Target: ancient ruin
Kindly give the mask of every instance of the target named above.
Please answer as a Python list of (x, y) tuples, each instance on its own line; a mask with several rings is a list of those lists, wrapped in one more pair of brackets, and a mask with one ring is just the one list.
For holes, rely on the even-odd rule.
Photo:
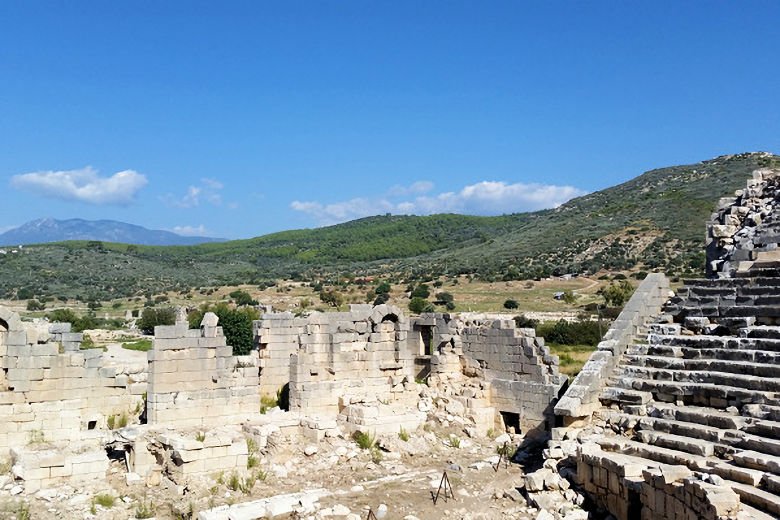
[[(497, 472), (508, 445), (521, 445), (516, 461), (542, 446), (543, 466), (494, 496), (521, 505), (478, 518), (506, 517), (574, 520), (611, 515), (618, 519), (759, 519), (780, 517), (780, 215), (780, 171), (757, 170), (745, 189), (720, 202), (707, 229), (707, 279), (688, 280), (673, 293), (665, 275), (648, 274), (572, 384), (558, 372), (558, 361), (532, 329), (517, 328), (513, 320), (470, 313), (456, 315), (437, 313), (408, 317), (394, 305), (351, 305), (347, 312), (295, 314), (270, 312), (254, 323), (255, 347), (248, 356), (234, 356), (215, 314), (206, 313), (199, 329), (190, 329), (183, 315), (173, 326), (158, 326), (147, 358), (134, 363), (109, 359), (100, 349), (81, 349), (82, 336), (65, 324), (21, 321), (18, 315), (0, 307), (0, 457), (11, 461), (12, 473), (0, 486), (11, 495), (48, 497), (57, 486), (86, 486), (113, 478), (129, 489), (165, 489), (179, 518), (193, 517), (185, 502), (194, 489), (212, 489), (229, 474), (233, 492), (256, 481), (260, 462), (281, 481), (292, 472), (304, 478), (310, 470), (305, 460), (324, 450), (319, 472), (373, 465), (375, 486), (398, 479), (439, 479), (442, 469), (463, 470), (445, 458), (433, 473), (379, 463), (380, 445), (391, 461), (401, 459), (393, 445), (401, 436), (408, 458), (430, 451), (423, 439), (456, 449), (462, 440), (452, 433), (442, 439), (427, 431), (433, 419), (500, 455), (474, 462), (469, 469)], [(362, 518), (339, 504), (318, 512), (316, 502), (338, 494), (333, 489), (291, 487), (284, 493), (242, 503), (202, 508), (200, 520), (250, 519), (294, 514), (296, 518)], [(348, 444), (357, 432), (367, 438), (363, 460)], [(272, 458), (282, 447), (305, 458), (283, 461)], [(349, 489), (358, 494), (368, 480)], [(407, 438), (414, 432), (422, 432), (418, 441)]]
[[(722, 200), (707, 227), (708, 280), (688, 280), (669, 298), (669, 281), (662, 275), (648, 276), (591, 358), (554, 408), (567, 427), (555, 428), (546, 455), (546, 473), (526, 476), (528, 483), (563, 474), (583, 488), (597, 507), (620, 519), (679, 519), (774, 518), (780, 514), (780, 336), (780, 259), (777, 255), (780, 239), (778, 170), (757, 170), (746, 187), (733, 198)], [(542, 484), (536, 487), (540, 493), (558, 493)]]

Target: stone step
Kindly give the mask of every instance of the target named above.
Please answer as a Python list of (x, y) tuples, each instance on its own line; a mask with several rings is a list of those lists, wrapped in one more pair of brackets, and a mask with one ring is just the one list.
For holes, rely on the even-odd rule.
[(681, 407), (659, 403), (653, 403), (648, 409), (649, 416), (675, 420), (681, 422), (692, 423), (716, 428), (724, 430), (741, 430), (749, 423), (755, 419), (741, 416), (737, 414), (715, 409), (708, 407), (689, 406)]
[[(748, 306), (737, 305), (725, 309), (719, 314), (728, 317), (740, 317), (744, 316), (778, 318), (776, 317), (780, 317), (780, 306), (768, 305), (750, 305)], [(780, 276), (777, 281), (780, 282)]]
[(768, 305), (780, 305), (780, 296), (773, 295), (769, 296), (742, 295), (736, 297), (735, 303), (738, 305), (757, 305), (761, 306)]
[[(708, 383), (661, 381), (638, 378), (623, 377), (610, 379), (610, 387), (644, 393), (651, 393), (654, 400), (662, 402), (673, 402), (681, 399), (685, 404), (702, 405), (714, 408), (726, 408), (733, 405), (739, 408), (746, 404), (764, 404), (774, 406), (780, 406), (780, 394), (773, 392), (765, 392), (724, 385)], [(628, 404), (644, 404), (648, 401), (641, 402), (635, 401)]]
[(780, 365), (744, 361), (709, 359), (696, 358), (690, 359), (662, 356), (638, 356), (626, 355), (623, 360), (623, 364), (635, 367), (645, 367), (659, 369), (698, 371), (708, 371), (724, 373), (732, 373), (771, 378), (780, 378)]
[(694, 439), (689, 437), (649, 430), (643, 430), (639, 432), (639, 437), (643, 443), (684, 452), (705, 457), (713, 457), (716, 453), (716, 444), (704, 440)]
[[(650, 334), (648, 338), (648, 343), (652, 345), (662, 345), (691, 348), (714, 349), (755, 350), (774, 352), (780, 352), (780, 339), (766, 338), (722, 336), (702, 335), (670, 335)], [(780, 316), (780, 307), (778, 307), (778, 313)]]
[(780, 277), (780, 270), (770, 267), (756, 267), (755, 264), (749, 270), (745, 271), (737, 271), (735, 274), (736, 277), (741, 278), (770, 277)]
[[(751, 435), (737, 430), (725, 430), (695, 423), (645, 416), (628, 416), (629, 418), (637, 421), (636, 429), (666, 433), (712, 443), (714, 447), (714, 453), (719, 456), (739, 450), (730, 446), (741, 443), (744, 438)], [(748, 449), (746, 446), (741, 449)]]
[(777, 517), (764, 512), (757, 509), (745, 503), (740, 502), (740, 510), (737, 514), (737, 520), (777, 520)]
[(627, 355), (635, 356), (640, 355), (648, 355), (656, 357), (665, 357), (691, 359), (709, 359), (727, 361), (739, 361), (752, 362), (773, 365), (780, 364), (780, 353), (757, 350), (706, 349), (680, 347), (676, 346), (651, 345), (644, 345), (634, 349), (630, 346), (627, 350)]
[(656, 368), (627, 365), (622, 365), (614, 373), (615, 377), (641, 378), (646, 380), (695, 383), (707, 383), (717, 385), (724, 385), (751, 390), (774, 392), (780, 392), (780, 378), (762, 377), (754, 375), (745, 375), (737, 373), (725, 373), (714, 370), (692, 370), (669, 368)]
[(648, 392), (643, 392), (625, 388), (611, 387), (608, 386), (602, 389), (600, 400), (622, 403), (632, 405), (636, 405), (645, 404), (652, 399), (652, 395)]
[(654, 461), (673, 465), (677, 464), (686, 466), (695, 471), (704, 471), (709, 472), (711, 465), (717, 464), (717, 459), (712, 459), (672, 449), (651, 445), (636, 441), (630, 440), (620, 437), (606, 437), (594, 440), (606, 451), (613, 451)]
[(759, 436), (776, 440), (780, 440), (780, 422), (778, 422), (766, 419), (759, 419), (747, 424), (743, 429), (748, 432)]
[(770, 492), (746, 484), (730, 481), (728, 483), (736, 493), (740, 495), (740, 501), (749, 504), (749, 505), (773, 515), (780, 515), (780, 496)]
[(761, 483), (764, 488), (771, 492), (776, 494), (780, 494), (780, 476), (769, 474), (764, 474), (764, 476)]
[(780, 326), (753, 326), (739, 329), (739, 336), (742, 337), (763, 338), (780, 339)]
[(762, 471), (735, 465), (732, 461), (718, 463), (712, 467), (712, 472), (722, 477), (722, 478), (739, 482), (753, 486), (759, 486), (766, 474)]
[(743, 450), (732, 455), (733, 462), (740, 466), (755, 469), (769, 473), (780, 475), (780, 457), (770, 455), (749, 450)]

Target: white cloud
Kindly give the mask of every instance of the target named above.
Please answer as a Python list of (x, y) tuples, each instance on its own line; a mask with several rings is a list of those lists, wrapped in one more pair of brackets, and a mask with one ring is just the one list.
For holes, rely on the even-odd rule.
[(386, 194), (390, 197), (400, 197), (412, 195), (419, 195), (431, 191), (434, 187), (434, 183), (427, 181), (418, 181), (408, 186), (395, 185), (390, 188)]
[[(536, 210), (558, 206), (572, 198), (586, 194), (585, 191), (569, 186), (560, 186), (535, 183), (527, 184), (519, 183), (511, 184), (501, 181), (483, 181), (465, 187), (457, 192), (446, 192), (431, 196), (419, 196), (410, 200), (398, 202), (392, 202), (384, 198), (356, 198), (348, 201), (326, 204), (314, 201), (294, 201), (291, 205), (292, 209), (306, 213), (314, 217), (320, 225), (327, 225), (367, 216), (385, 213), (427, 215), (437, 213), (457, 213), (481, 215), (495, 215)], [(429, 190), (433, 187), (432, 183), (426, 183), (417, 189)], [(403, 187), (394, 186), (387, 193), (401, 193), (397, 188)]]
[(200, 224), (199, 226), (175, 226), (171, 231), (177, 234), (184, 236), (213, 236), (213, 233), (204, 226), (205, 225)]
[(15, 175), (11, 179), (11, 185), (19, 190), (27, 191), (40, 196), (100, 205), (127, 205), (134, 202), (136, 193), (148, 182), (145, 176), (133, 170), (125, 170), (108, 177), (100, 177), (97, 170), (88, 166), (82, 169), (63, 171), (44, 171)]
[(202, 200), (216, 206), (221, 206), (223, 202), (220, 192), (224, 186), (222, 183), (214, 179), (206, 178), (201, 178), (201, 184), (197, 186), (193, 185), (188, 186), (185, 194), (180, 199), (169, 193), (158, 198), (170, 207), (189, 208), (199, 206)]

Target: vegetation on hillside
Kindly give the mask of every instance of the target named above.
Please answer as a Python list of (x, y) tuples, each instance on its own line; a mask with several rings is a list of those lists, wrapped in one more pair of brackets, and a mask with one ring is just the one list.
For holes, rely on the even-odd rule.
[[(780, 157), (757, 154), (740, 154), (689, 165), (653, 170), (623, 184), (572, 200), (555, 209), (494, 217), (481, 217), (449, 214), (426, 216), (375, 216), (324, 228), (287, 231), (245, 240), (187, 246), (145, 246), (89, 241), (26, 246), (22, 251), (0, 255), (0, 298), (39, 299), (51, 296), (97, 302), (127, 296), (143, 297), (169, 291), (185, 293), (219, 286), (249, 284), (265, 287), (277, 279), (310, 280), (387, 274), (410, 282), (466, 274), (485, 280), (522, 280), (569, 273), (594, 273), (601, 269), (663, 270), (671, 274), (700, 275), (704, 265), (703, 246), (704, 226), (718, 199), (743, 186), (751, 171), (761, 166), (780, 167)], [(326, 303), (338, 307), (337, 297)]]

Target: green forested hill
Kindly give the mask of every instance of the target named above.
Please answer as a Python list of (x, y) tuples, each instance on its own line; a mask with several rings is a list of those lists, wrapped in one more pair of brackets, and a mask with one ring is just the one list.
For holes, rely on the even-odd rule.
[(766, 166), (780, 167), (780, 157), (753, 153), (722, 157), (701, 163), (651, 170), (623, 184), (575, 199), (553, 210), (489, 217), (446, 214), (427, 216), (375, 216), (323, 228), (287, 231), (249, 239), (192, 246), (144, 246), (90, 242), (68, 242), (25, 247), (21, 253), (0, 256), (0, 297), (11, 297), (22, 287), (35, 294), (101, 299), (174, 289), (257, 282), (272, 278), (328, 276), (335, 273), (368, 274), (395, 273), (405, 278), (470, 273), (486, 278), (526, 278), (566, 272), (594, 272), (601, 268), (661, 268), (673, 273), (703, 269), (704, 226), (717, 200), (742, 187), (753, 169)]

